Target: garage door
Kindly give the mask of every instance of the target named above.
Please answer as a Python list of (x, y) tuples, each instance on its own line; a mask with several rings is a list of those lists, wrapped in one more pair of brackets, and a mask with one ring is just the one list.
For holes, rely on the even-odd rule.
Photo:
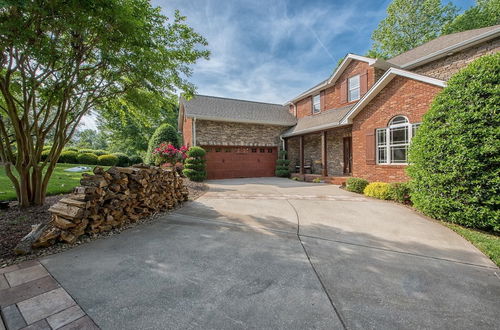
[(207, 166), (207, 171), (208, 179), (248, 178), (251, 177), (269, 177), (274, 175), (277, 157), (277, 148), (273, 147), (225, 147), (202, 146), (207, 152), (206, 156)]

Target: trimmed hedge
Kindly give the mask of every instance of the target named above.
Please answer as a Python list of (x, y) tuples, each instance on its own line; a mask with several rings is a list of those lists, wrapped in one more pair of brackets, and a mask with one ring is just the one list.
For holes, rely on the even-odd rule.
[(41, 153), (41, 161), (43, 161), (47, 160), (48, 157), (51, 151), (50, 147), (49, 149), (44, 149)]
[(348, 178), (346, 182), (346, 189), (349, 191), (359, 193), (363, 193), (365, 187), (370, 183), (366, 180), (361, 178), (357, 178), (353, 177), (352, 178)]
[(93, 152), (91, 152), (98, 156), (107, 155), (108, 153), (107, 151), (103, 150), (93, 150)]
[(87, 148), (82, 148), (84, 149), (75, 150), (78, 151), (80, 153), (94, 153), (95, 150)]
[(75, 147), (66, 147), (65, 146), (64, 151), (72, 151), (79, 152), (79, 149)]
[(205, 156), (206, 152), (203, 148), (194, 146), (190, 148), (187, 152), (188, 157), (185, 162), (183, 171), (182, 173), (188, 178), (192, 181), (203, 181), (207, 176), (204, 156)]
[(411, 187), (410, 183), (406, 182), (402, 182), (398, 183), (391, 183), (390, 186), (390, 199), (391, 199), (398, 202), (406, 204), (410, 204), (411, 202)]
[(98, 163), (98, 156), (92, 153), (79, 153), (77, 157), (77, 162), (80, 164), (97, 165)]
[(449, 80), (446, 87), (438, 94), (424, 118), (422, 124), (412, 142), (409, 155), (410, 161), (408, 172), (412, 179), (412, 200), (416, 208), (434, 218), (484, 230), (500, 231), (500, 87), (500, 53), (479, 58), (460, 71)]
[(130, 159), (126, 154), (122, 153), (114, 153), (112, 154), (118, 158), (118, 162), (116, 165), (120, 167), (126, 167), (130, 165)]
[(279, 155), (279, 157), (277, 161), (277, 167), (276, 165), (275, 175), (278, 177), (289, 177), (290, 175), (289, 165), (290, 161), (286, 158), (287, 152), (284, 150), (280, 150)]
[(114, 155), (110, 154), (108, 154), (104, 155), (98, 156), (98, 163), (99, 165), (108, 166), (113, 166), (117, 165), (118, 161), (118, 157)]
[(59, 163), (65, 163), (76, 164), (77, 162), (78, 152), (74, 151), (63, 151), (60, 156), (58, 162)]
[(143, 159), (139, 156), (130, 156), (130, 164), (132, 165), (139, 164), (143, 163)]
[(180, 147), (180, 140), (179, 135), (176, 129), (172, 125), (168, 124), (161, 124), (155, 131), (151, 137), (148, 144), (148, 148), (145, 161), (147, 164), (151, 164), (154, 160), (153, 153), (154, 149), (158, 147), (160, 144), (165, 142), (170, 143), (175, 147), (178, 148)]
[(390, 199), (391, 195), (390, 184), (382, 182), (374, 182), (370, 183), (364, 188), (363, 193), (367, 196), (385, 200)]

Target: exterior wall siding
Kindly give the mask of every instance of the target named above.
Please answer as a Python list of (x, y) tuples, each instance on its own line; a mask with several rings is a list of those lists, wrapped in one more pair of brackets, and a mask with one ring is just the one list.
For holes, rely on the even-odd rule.
[[(353, 176), (367, 179), (369, 181), (400, 182), (408, 180), (405, 170), (406, 165), (371, 165), (366, 163), (366, 135), (373, 132), (378, 128), (382, 128), (387, 127), (390, 120), (397, 115), (405, 115), (411, 123), (418, 123), (422, 121), (422, 116), (427, 112), (432, 101), (437, 93), (441, 91), (440, 87), (413, 80), (403, 77), (396, 77), (354, 118), (352, 129), (353, 161)], [(373, 148), (376, 146), (369, 146)]]
[(288, 127), (269, 125), (214, 121), (198, 120), (196, 122), (196, 145), (233, 146), (270, 146), (275, 147), (280, 146), (280, 141), (279, 137), (281, 133), (285, 131)]
[(327, 153), (328, 175), (331, 176), (343, 176), (344, 166), (343, 143), (343, 138), (351, 136), (351, 127), (344, 127), (332, 130), (327, 132)]
[(454, 74), (474, 60), (484, 55), (496, 53), (500, 51), (500, 37), (465, 50), (429, 63), (413, 69), (411, 71), (443, 80), (447, 80)]

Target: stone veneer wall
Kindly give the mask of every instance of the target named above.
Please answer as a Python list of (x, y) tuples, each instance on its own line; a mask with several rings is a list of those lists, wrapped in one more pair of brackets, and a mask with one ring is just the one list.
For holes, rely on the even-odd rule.
[(419, 67), (410, 70), (417, 73), (430, 76), (438, 79), (447, 80), (454, 74), (474, 60), (484, 55), (496, 53), (500, 51), (500, 37), (478, 45), (457, 53), (423, 65)]
[(279, 137), (281, 133), (285, 131), (289, 127), (270, 125), (252, 124), (218, 121), (196, 120), (196, 144), (201, 146), (205, 145), (224, 146), (274, 146), (272, 147), (280, 146), (280, 141)]
[[(344, 127), (327, 131), (327, 156), (328, 176), (343, 176), (343, 138), (351, 135), (351, 127)], [(304, 135), (304, 160), (312, 159), (312, 174), (322, 174), (321, 167), (321, 133), (316, 133), (312, 134)], [(288, 158), (290, 161), (290, 169), (292, 173), (296, 172), (296, 166), (299, 160), (299, 136), (288, 138)]]

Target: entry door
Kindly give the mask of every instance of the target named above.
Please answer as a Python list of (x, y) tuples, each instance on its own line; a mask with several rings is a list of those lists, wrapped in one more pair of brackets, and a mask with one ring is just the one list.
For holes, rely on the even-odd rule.
[(345, 175), (350, 175), (352, 172), (352, 138), (350, 137), (344, 137), (343, 140), (343, 150), (344, 166), (343, 171)]

